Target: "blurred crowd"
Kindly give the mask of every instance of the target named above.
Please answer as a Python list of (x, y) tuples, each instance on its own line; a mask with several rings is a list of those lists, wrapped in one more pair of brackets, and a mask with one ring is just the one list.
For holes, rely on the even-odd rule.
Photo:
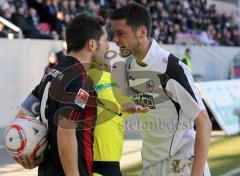
[[(65, 39), (65, 30), (72, 18), (78, 14), (85, 13), (96, 16), (102, 16), (108, 24), (111, 12), (115, 9), (132, 2), (137, 2), (142, 4), (149, 9), (152, 20), (152, 36), (157, 39), (160, 43), (169, 44), (188, 44), (192, 42), (191, 44), (240, 46), (240, 30), (238, 26), (233, 23), (232, 17), (224, 14), (219, 14), (214, 4), (207, 8), (206, 0), (140, 0), (136, 1), (128, 0), (0, 0), (0, 16), (8, 20), (23, 30), (23, 35), (27, 38), (54, 39), (54, 40)], [(0, 22), (0, 37), (7, 37), (7, 34), (10, 30)]]
[(150, 13), (153, 20), (153, 28), (152, 35), (159, 41), (163, 43), (172, 44), (177, 42), (177, 40), (185, 42), (179, 39), (190, 39), (194, 44), (215, 45), (238, 46), (240, 45), (240, 30), (238, 26), (234, 24), (232, 17), (225, 14), (219, 14), (216, 9), (216, 5), (211, 5), (207, 9), (206, 0), (165, 0), (148, 2), (143, 0), (142, 3), (149, 8)]

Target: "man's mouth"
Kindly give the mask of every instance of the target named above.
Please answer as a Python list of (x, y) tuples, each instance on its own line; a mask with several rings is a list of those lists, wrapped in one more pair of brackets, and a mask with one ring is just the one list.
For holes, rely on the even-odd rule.
[(122, 57), (127, 57), (132, 54), (132, 51), (124, 46), (121, 46), (120, 49), (120, 53)]

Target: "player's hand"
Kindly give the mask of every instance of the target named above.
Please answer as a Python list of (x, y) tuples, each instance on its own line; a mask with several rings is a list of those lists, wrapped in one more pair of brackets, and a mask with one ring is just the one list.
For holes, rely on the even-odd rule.
[(149, 111), (149, 108), (147, 107), (143, 107), (139, 105), (135, 105), (137, 104), (126, 102), (128, 103), (123, 104), (121, 108), (121, 111), (126, 112), (131, 114), (136, 113), (145, 113)]
[(13, 158), (17, 163), (21, 165), (26, 169), (32, 169), (36, 167), (42, 162), (43, 162), (44, 158), (43, 154), (41, 155), (37, 158), (32, 158), (34, 157), (30, 154), (26, 154), (28, 155), (22, 155), (17, 157), (13, 157)]

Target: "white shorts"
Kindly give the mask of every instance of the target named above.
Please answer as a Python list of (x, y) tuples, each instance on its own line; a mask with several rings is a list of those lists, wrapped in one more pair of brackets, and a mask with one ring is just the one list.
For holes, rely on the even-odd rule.
[[(167, 159), (149, 167), (143, 169), (142, 174), (141, 176), (190, 176), (191, 174), (192, 165), (193, 161), (193, 157), (189, 158), (181, 160), (175, 160)], [(203, 176), (211, 176), (209, 168), (207, 163), (206, 163)]]

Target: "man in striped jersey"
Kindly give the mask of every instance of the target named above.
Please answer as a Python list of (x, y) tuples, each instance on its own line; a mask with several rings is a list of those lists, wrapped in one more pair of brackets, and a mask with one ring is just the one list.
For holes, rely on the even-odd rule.
[[(38, 170), (38, 176), (93, 176), (92, 166), (93, 158), (93, 134), (96, 120), (97, 110), (96, 102), (97, 96), (93, 86), (93, 82), (88, 76), (86, 71), (87, 67), (91, 62), (97, 50), (101, 47), (99, 42), (104, 33), (102, 29), (103, 24), (101, 20), (84, 15), (79, 15), (72, 20), (67, 29), (66, 33), (67, 51), (67, 55), (64, 60), (55, 67), (46, 75), (45, 75), (40, 83), (22, 104), (22, 110), (18, 113), (30, 115), (34, 117), (39, 116), (48, 126), (48, 137), (49, 147), (45, 154), (43, 163), (41, 158), (34, 161), (33, 157), (27, 155), (16, 158), (16, 161), (26, 168), (29, 169), (36, 167), (40, 163)], [(34, 104), (40, 103), (40, 109), (33, 109)]]

